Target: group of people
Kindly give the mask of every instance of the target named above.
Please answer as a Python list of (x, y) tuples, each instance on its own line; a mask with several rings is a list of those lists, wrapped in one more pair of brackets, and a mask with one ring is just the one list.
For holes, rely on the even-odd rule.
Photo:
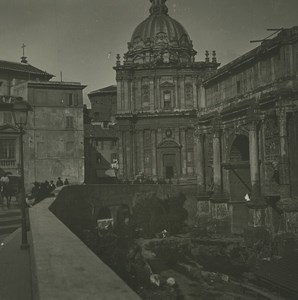
[(0, 179), (0, 201), (3, 207), (4, 203), (4, 198), (6, 198), (7, 205), (8, 209), (10, 207), (11, 197), (11, 193), (9, 184), (10, 182), (8, 175), (9, 174), (4, 174)]
[(63, 181), (62, 180), (59, 176), (56, 183), (56, 185), (52, 179), (50, 182), (47, 179), (46, 181), (41, 183), (37, 182), (35, 182), (33, 187), (31, 190), (31, 194), (32, 195), (28, 196), (29, 201), (34, 202), (34, 204), (35, 204), (48, 197), (49, 197), (56, 188), (57, 187), (63, 186), (65, 185), (69, 185), (69, 182), (67, 178)]

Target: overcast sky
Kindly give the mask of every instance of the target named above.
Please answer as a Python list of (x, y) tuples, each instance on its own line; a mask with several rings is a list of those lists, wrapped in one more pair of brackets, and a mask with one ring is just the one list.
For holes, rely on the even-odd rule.
[[(63, 81), (78, 81), (89, 86), (85, 90), (85, 94), (93, 90), (107, 86), (115, 83), (115, 73), (112, 68), (115, 64), (115, 57), (117, 53), (124, 54), (127, 50), (127, 44), (135, 27), (149, 15), (150, 0), (0, 0), (0, 60), (20, 61), (22, 54), (21, 44), (26, 43), (26, 55), (30, 64), (55, 75), (60, 79), (60, 71), (63, 71)], [(298, 0), (168, 0), (169, 14), (185, 27), (193, 41), (194, 47), (198, 52), (197, 60), (203, 60), (205, 49), (217, 51), (218, 61), (224, 64), (258, 45), (249, 43), (250, 40), (264, 38), (269, 35), (266, 28), (274, 28), (298, 26)]]

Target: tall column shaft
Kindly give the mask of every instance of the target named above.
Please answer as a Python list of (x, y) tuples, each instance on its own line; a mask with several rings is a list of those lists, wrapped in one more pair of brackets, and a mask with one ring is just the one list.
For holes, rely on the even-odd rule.
[(180, 95), (181, 105), (181, 109), (185, 109), (186, 108), (185, 99), (185, 84), (184, 77), (181, 77), (180, 80)]
[(122, 111), (122, 92), (121, 85), (122, 87), (121, 81), (117, 81), (117, 113), (121, 113)]
[(129, 112), (129, 86), (127, 78), (124, 82), (124, 110), (125, 112)]
[(258, 139), (257, 128), (256, 124), (252, 123), (249, 129), (249, 144), (250, 166), (251, 182), (252, 188), (252, 201), (260, 201), (260, 180), (259, 165), (258, 144)]
[(282, 198), (289, 198), (290, 196), (290, 183), (289, 162), (289, 155), (288, 142), (287, 121), (287, 116), (285, 111), (281, 111), (279, 116), (280, 134), (280, 168), (279, 166), (280, 174), (280, 183), (282, 187), (282, 189), (280, 189)]
[(204, 192), (205, 190), (205, 177), (204, 166), (205, 168), (204, 159), (204, 148), (203, 137), (202, 135), (198, 135), (198, 136), (194, 138), (195, 146), (195, 159), (197, 179), (197, 183), (198, 189), (200, 192)]
[(152, 150), (152, 176), (155, 177), (157, 176), (157, 165), (156, 148), (156, 131), (154, 130), (152, 130), (151, 133)]
[(181, 159), (182, 171), (182, 175), (185, 176), (187, 175), (187, 159), (186, 142), (186, 133), (184, 128), (180, 130), (180, 137), (182, 148)]
[(214, 172), (213, 176), (214, 184), (214, 193), (218, 193), (222, 191), (221, 186), (221, 162), (220, 143), (220, 136), (219, 132), (215, 132), (213, 138), (213, 172)]
[(137, 142), (138, 148), (138, 166), (139, 172), (145, 173), (144, 172), (144, 147), (143, 134), (143, 130), (139, 130), (141, 131), (138, 131), (138, 144)]
[(194, 108), (197, 108), (198, 106), (197, 91), (197, 89), (196, 78), (193, 78), (193, 102)]
[(153, 102), (155, 102), (154, 91), (154, 78), (151, 78), (150, 81), (150, 111), (154, 111), (155, 107), (155, 103)]

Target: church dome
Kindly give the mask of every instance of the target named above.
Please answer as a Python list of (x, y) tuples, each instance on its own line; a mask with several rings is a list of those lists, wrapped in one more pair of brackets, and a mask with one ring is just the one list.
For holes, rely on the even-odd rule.
[(182, 62), (189, 62), (193, 60), (196, 53), (193, 49), (192, 42), (187, 32), (181, 24), (168, 15), (168, 9), (165, 3), (168, 0), (150, 0), (152, 3), (150, 10), (150, 16), (135, 28), (130, 43), (128, 43), (128, 52), (125, 57), (130, 61), (140, 63), (147, 63), (159, 57), (161, 59), (165, 55), (165, 60), (174, 60)]

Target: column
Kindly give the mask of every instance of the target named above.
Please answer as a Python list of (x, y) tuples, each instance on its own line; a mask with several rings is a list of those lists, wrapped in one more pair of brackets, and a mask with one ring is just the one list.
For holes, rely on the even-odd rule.
[(137, 111), (141, 111), (142, 109), (142, 82), (140, 77), (138, 80), (137, 78), (137, 88), (135, 102), (135, 106)]
[(206, 95), (205, 86), (204, 88), (203, 83), (200, 88), (200, 93), (201, 91), (200, 97), (201, 99), (199, 105), (200, 107), (198, 108), (205, 108), (206, 106)]
[(184, 109), (185, 109), (186, 105), (185, 104), (185, 86), (184, 77), (180, 77), (180, 95), (181, 107), (179, 108)]
[(175, 91), (175, 108), (177, 109), (181, 108), (179, 106), (179, 97), (178, 82), (178, 77), (174, 77)]
[(156, 81), (156, 106), (157, 109), (161, 109), (161, 104), (160, 89), (160, 78), (157, 78)]
[(135, 128), (133, 127), (130, 132), (131, 138), (131, 164), (132, 174), (132, 178), (135, 178), (136, 173), (137, 175), (136, 168), (136, 151), (135, 146), (136, 148), (135, 135)]
[(141, 131), (138, 131), (138, 148), (139, 146), (138, 152), (139, 158), (138, 160), (139, 172), (144, 173), (144, 153), (143, 130), (139, 130)]
[(280, 174), (280, 188), (281, 198), (289, 198), (291, 197), (290, 188), (290, 184), (289, 163), (289, 154), (288, 143), (287, 122), (287, 114), (285, 110), (284, 109), (279, 112), (279, 116), (280, 138), (280, 164), (279, 168)]
[(124, 81), (124, 112), (129, 112), (129, 88), (128, 81), (126, 78)]
[(122, 97), (121, 82), (119, 79), (117, 82), (117, 113), (121, 113), (122, 111)]
[(153, 178), (156, 178), (157, 174), (157, 167), (156, 150), (156, 130), (152, 130), (151, 133), (152, 149), (152, 174)]
[(131, 155), (131, 135), (129, 130), (128, 129), (125, 133), (125, 138), (126, 144), (125, 142), (126, 148), (126, 174), (128, 179), (132, 179), (132, 172)]
[(258, 132), (257, 127), (258, 123), (258, 119), (254, 115), (249, 128), (249, 149), (250, 163), (251, 183), (252, 189), (249, 202), (246, 203), (249, 209), (249, 224), (248, 224), (251, 228), (262, 227), (265, 225), (265, 209), (267, 206), (265, 201), (261, 194), (260, 185), (260, 172), (259, 167)]
[(154, 78), (150, 78), (150, 111), (154, 111), (155, 107), (155, 103), (154, 90)]
[[(156, 150), (157, 152), (157, 173), (158, 177), (162, 177), (163, 169), (162, 171), (163, 166), (163, 162), (162, 158), (159, 152), (159, 156), (158, 153), (157, 148)], [(159, 145), (161, 144), (162, 140), (162, 129), (159, 128), (157, 131), (156, 143), (156, 149)]]
[(193, 107), (196, 108), (198, 107), (197, 91), (197, 86), (196, 82), (197, 84), (196, 80), (197, 81), (195, 77), (193, 79)]
[(184, 128), (180, 130), (180, 142), (182, 146), (181, 158), (182, 174), (183, 177), (187, 175), (187, 159), (186, 142), (186, 135), (185, 130)]
[(205, 175), (205, 161), (204, 156), (205, 158), (204, 151), (204, 136), (198, 132), (195, 133), (194, 141), (195, 145), (194, 144), (195, 150), (195, 165), (197, 177), (197, 188), (199, 201), (202, 198), (207, 199), (205, 200), (209, 199), (209, 197), (206, 192)]
[(215, 131), (213, 137), (213, 168), (214, 176), (213, 174), (214, 184), (214, 193), (221, 193), (222, 190), (221, 185), (221, 162), (220, 135), (219, 131)]

